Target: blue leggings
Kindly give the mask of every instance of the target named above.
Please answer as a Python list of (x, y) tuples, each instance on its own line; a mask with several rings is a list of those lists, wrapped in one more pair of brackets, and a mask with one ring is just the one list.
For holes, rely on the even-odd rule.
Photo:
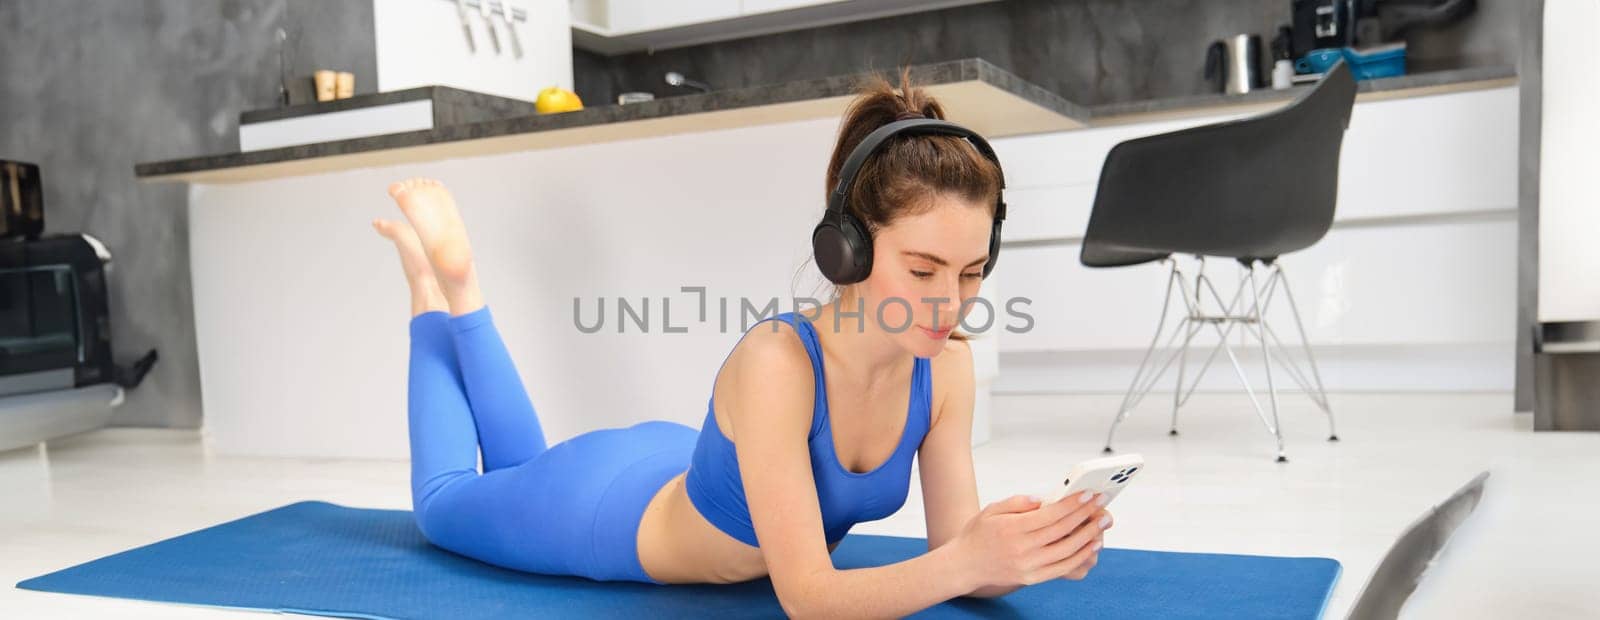
[[(637, 555), (637, 530), (647, 504), (668, 480), (687, 469), (699, 431), (668, 421), (647, 421), (630, 427), (595, 430), (547, 448), (539, 420), (486, 307), (459, 317), (435, 310), (412, 318), (408, 398), (414, 516), (423, 536), (439, 547), (498, 566), (530, 572), (656, 583), (643, 569)], [(483, 473), (477, 466), (481, 447)]]

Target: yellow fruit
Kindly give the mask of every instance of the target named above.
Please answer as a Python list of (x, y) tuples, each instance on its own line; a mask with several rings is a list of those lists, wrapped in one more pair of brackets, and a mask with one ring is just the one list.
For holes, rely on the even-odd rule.
[(583, 103), (576, 93), (557, 87), (553, 86), (540, 91), (536, 100), (536, 110), (541, 114), (545, 114), (574, 111), (583, 109)]

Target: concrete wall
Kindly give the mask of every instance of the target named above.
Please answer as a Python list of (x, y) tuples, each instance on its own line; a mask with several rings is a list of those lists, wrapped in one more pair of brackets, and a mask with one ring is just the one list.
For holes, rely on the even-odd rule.
[(0, 117), (0, 157), (41, 164), (48, 232), (85, 232), (102, 240), (114, 255), (110, 284), (113, 344), (118, 360), (126, 361), (151, 348), (159, 349), (161, 362), (115, 414), (113, 425), (197, 427), (202, 418), (191, 292), (186, 187), (181, 184), (139, 184), (132, 174), (136, 162), (236, 150), (238, 112), (274, 105), (278, 91), (277, 28), (288, 33), (291, 75), (306, 75), (315, 67), (341, 68), (356, 73), (358, 92), (371, 92), (376, 85), (371, 0), (239, 0), (212, 2), (181, 0), (7, 0), (0, 3)]

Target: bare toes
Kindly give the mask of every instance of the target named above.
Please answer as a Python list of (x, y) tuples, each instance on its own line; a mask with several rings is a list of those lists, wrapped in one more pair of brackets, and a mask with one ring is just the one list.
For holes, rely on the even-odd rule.
[(383, 219), (374, 219), (374, 225), (384, 237), (401, 244), (421, 246), (417, 243), (417, 236), (413, 228), (406, 222)]

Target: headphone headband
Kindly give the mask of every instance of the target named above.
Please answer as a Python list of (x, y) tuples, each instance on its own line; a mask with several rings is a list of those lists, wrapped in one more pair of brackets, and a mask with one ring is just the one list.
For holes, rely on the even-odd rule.
[[(868, 134), (852, 152), (841, 167), (836, 186), (829, 195), (827, 209), (837, 212), (842, 212), (847, 193), (860, 169), (868, 158), (890, 139), (901, 134), (922, 135), (932, 134), (949, 135), (965, 138), (985, 157), (996, 164), (996, 169), (999, 176), (999, 189), (1003, 191), (1005, 185), (1004, 174), (999, 165), (999, 160), (993, 149), (981, 135), (960, 125), (940, 119), (922, 118), (913, 118), (889, 123)], [(995, 219), (1002, 222), (1006, 216), (1004, 200), (998, 200)]]

